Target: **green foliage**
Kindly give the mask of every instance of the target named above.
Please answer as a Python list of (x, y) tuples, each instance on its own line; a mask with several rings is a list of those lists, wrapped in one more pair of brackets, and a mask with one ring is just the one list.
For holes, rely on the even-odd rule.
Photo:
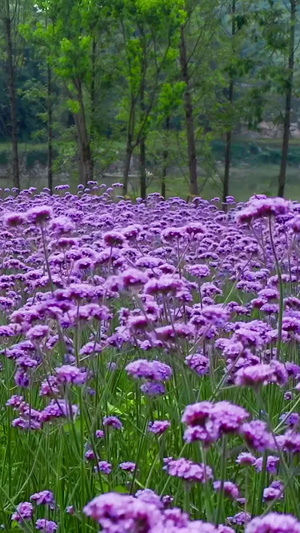
[[(48, 103), (52, 105), (54, 142), (60, 154), (55, 169), (65, 168), (74, 176), (76, 172), (76, 152), (81, 142), (76, 120), (85, 121), (87, 140), (92, 152), (95, 175), (111, 167), (122, 170), (126, 142), (129, 138), (133, 155), (133, 172), (137, 166), (136, 156), (141, 139), (147, 143), (147, 169), (152, 174), (161, 175), (163, 160), (170, 167), (177, 166), (185, 177), (188, 167), (184, 101), (186, 86), (182, 80), (180, 62), (180, 36), (182, 30), (185, 37), (199, 172), (205, 167), (209, 179), (215, 172), (212, 143), (221, 139), (229, 132), (244, 129), (257, 130), (263, 120), (277, 125), (283, 122), (285, 96), (290, 84), (290, 72), (286, 65), (289, 46), (289, 3), (278, 0), (229, 0), (203, 1), (187, 0), (18, 0), (10, 0), (8, 6), (18, 5), (18, 16), (13, 19), (13, 53), (16, 71), (18, 126), (20, 140), (46, 142), (48, 133)], [(8, 141), (10, 137), (10, 104), (8, 92), (4, 18), (6, 1), (0, 11), (0, 140)], [(295, 48), (295, 85), (293, 95), (298, 97), (300, 48)], [(298, 102), (294, 99), (292, 109), (292, 121), (297, 122), (299, 114)], [(48, 68), (51, 72), (51, 96), (47, 90)], [(233, 96), (230, 101), (229, 88), (233, 83)], [(299, 38), (299, 29), (296, 25), (296, 43)], [(118, 151), (112, 144), (118, 143)]]

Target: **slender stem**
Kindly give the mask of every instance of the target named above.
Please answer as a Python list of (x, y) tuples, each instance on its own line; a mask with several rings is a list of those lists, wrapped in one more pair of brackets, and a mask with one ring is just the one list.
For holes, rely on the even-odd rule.
[(284, 297), (284, 292), (282, 278), (281, 274), (281, 270), (277, 256), (274, 242), (272, 233), (272, 229), (271, 218), (269, 218), (269, 230), (270, 242), (275, 261), (276, 269), (278, 278), (280, 295), (280, 300), (278, 320), (277, 348), (276, 356), (279, 361), (280, 356), (282, 337), (282, 323), (283, 319)]
[(227, 442), (226, 435), (223, 435), (222, 440), (221, 462), (221, 484), (218, 496), (218, 502), (217, 507), (216, 520), (215, 524), (218, 525), (220, 522), (221, 513), (223, 508), (224, 490), (224, 485), (226, 474), (227, 458), (227, 454), (226, 450)]

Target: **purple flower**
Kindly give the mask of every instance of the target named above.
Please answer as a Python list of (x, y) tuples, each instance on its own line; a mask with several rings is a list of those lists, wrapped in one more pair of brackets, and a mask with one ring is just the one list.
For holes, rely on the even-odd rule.
[(284, 484), (279, 481), (273, 481), (270, 486), (265, 488), (263, 492), (263, 497), (264, 501), (271, 501), (276, 499), (277, 500), (283, 499), (284, 495)]
[(264, 217), (276, 216), (288, 213), (290, 209), (290, 203), (282, 198), (271, 198), (255, 199), (249, 201), (248, 206), (239, 212), (237, 216), (237, 221), (240, 223), (249, 223), (253, 219), (257, 218)]
[(261, 517), (256, 517), (246, 526), (245, 533), (300, 533), (300, 522), (294, 517), (290, 515), (281, 514), (273, 512)]
[(172, 370), (170, 366), (166, 364), (159, 361), (150, 361), (143, 359), (141, 359), (128, 364), (125, 368), (128, 374), (137, 379), (142, 379), (142, 378), (151, 380), (160, 381), (169, 380), (172, 375)]
[(26, 336), (26, 337), (32, 341), (41, 339), (45, 337), (49, 334), (49, 327), (45, 325), (39, 325), (41, 324), (34, 326), (27, 331)]
[(86, 382), (87, 378), (87, 374), (86, 370), (82, 368), (78, 368), (70, 365), (64, 365), (60, 367), (58, 367), (54, 370), (56, 371), (57, 382), (64, 385), (69, 384), (82, 385)]
[(192, 275), (200, 279), (206, 277), (210, 275), (210, 271), (209, 267), (205, 264), (196, 264), (194, 265), (190, 265), (186, 267), (186, 270)]
[(78, 414), (79, 410), (78, 405), (69, 405), (65, 400), (59, 399), (57, 400), (52, 400), (41, 412), (41, 416), (40, 418), (42, 422), (46, 422), (54, 418), (65, 417), (74, 417)]
[[(278, 466), (279, 461), (279, 457), (272, 456), (268, 456), (267, 458), (266, 469), (269, 473), (276, 474)], [(255, 461), (254, 465), (257, 471), (260, 472), (262, 471), (263, 463), (263, 458), (259, 458)]]
[(126, 471), (131, 472), (131, 473), (135, 471), (137, 467), (135, 463), (131, 462), (122, 462), (124, 463), (120, 463), (119, 467), (124, 471)]
[(97, 439), (101, 439), (104, 438), (104, 431), (102, 430), (96, 430), (95, 435)]
[(152, 504), (153, 505), (159, 509), (163, 509), (163, 503), (161, 499), (153, 490), (149, 489), (144, 489), (136, 492), (135, 497), (140, 500), (146, 503)]
[(241, 386), (253, 386), (264, 385), (270, 383), (276, 383), (280, 385), (286, 384), (288, 380), (288, 374), (283, 364), (282, 364), (277, 361), (275, 361), (270, 364), (258, 364), (253, 366), (249, 366), (241, 369), (237, 371), (236, 375), (235, 384)]
[(32, 224), (38, 225), (43, 224), (51, 218), (53, 213), (52, 208), (48, 206), (36, 206), (32, 208), (25, 214), (25, 215), (28, 222)]
[(36, 529), (41, 531), (44, 533), (52, 533), (58, 530), (58, 525), (53, 521), (48, 520), (44, 519), (38, 519), (35, 525)]
[(214, 403), (208, 402), (201, 402), (187, 406), (182, 417), (182, 422), (188, 426), (185, 432), (184, 437), (187, 442), (192, 442), (198, 440), (202, 441), (207, 445), (217, 440), (223, 434), (235, 432), (239, 431), (243, 423), (249, 416), (248, 412), (241, 407), (226, 401)]
[(25, 218), (24, 214), (16, 212), (14, 213), (9, 213), (5, 215), (4, 220), (4, 224), (8, 227), (17, 227), (21, 225), (25, 222)]
[(274, 445), (274, 440), (271, 434), (268, 432), (266, 423), (260, 420), (254, 420), (248, 423), (244, 423), (241, 429), (241, 433), (244, 435), (245, 439), (249, 446), (260, 452), (262, 452)]
[(163, 384), (155, 382), (148, 382), (143, 384), (140, 388), (143, 393), (149, 396), (159, 396), (165, 394), (165, 388)]
[(26, 520), (30, 520), (32, 518), (33, 512), (33, 507), (31, 503), (29, 502), (23, 502), (19, 504), (18, 504), (16, 512), (12, 514), (11, 519), (12, 521), (16, 521), (21, 523)]
[(251, 516), (250, 513), (242, 511), (231, 517), (227, 517), (227, 520), (230, 525), (238, 525), (238, 526), (247, 524), (251, 520)]
[(63, 235), (67, 234), (71, 232), (75, 229), (75, 227), (73, 223), (69, 218), (64, 216), (59, 216), (61, 217), (52, 218), (49, 228), (57, 237)]
[(30, 381), (29, 377), (23, 369), (17, 369), (17, 370), (14, 377), (16, 385), (20, 387), (25, 387), (25, 388), (29, 387), (30, 383)]
[(117, 417), (113, 416), (108, 416), (103, 418), (103, 425), (106, 426), (111, 427), (114, 429), (119, 430), (123, 428), (123, 425), (121, 421)]
[(300, 417), (298, 413), (284, 413), (278, 418), (285, 424), (289, 426), (294, 427), (298, 425), (300, 420)]
[(251, 453), (243, 452), (239, 454), (236, 461), (237, 464), (248, 466), (252, 466), (255, 464), (256, 460), (256, 459)]
[(171, 425), (171, 422), (167, 420), (161, 420), (163, 421), (159, 421), (149, 422), (148, 427), (148, 431), (152, 432), (152, 433), (160, 435), (166, 431)]
[(85, 453), (84, 455), (86, 460), (95, 460), (96, 458), (95, 454), (93, 450), (94, 449), (88, 449)]
[(104, 474), (109, 475), (110, 474), (112, 470), (112, 466), (109, 462), (105, 461), (99, 461), (95, 467), (94, 466), (94, 470), (96, 473), (100, 472)]
[(209, 373), (210, 362), (208, 358), (201, 354), (191, 354), (185, 358), (185, 361), (190, 368), (194, 370), (200, 375), (205, 375)]
[(34, 494), (30, 496), (30, 500), (35, 502), (38, 506), (43, 504), (52, 506), (55, 502), (54, 496), (52, 492), (48, 490), (44, 490), (42, 491)]
[(106, 232), (103, 236), (103, 239), (106, 245), (111, 247), (116, 246), (116, 247), (120, 246), (121, 247), (125, 243), (125, 239), (123, 235), (120, 233), (116, 231), (108, 231), (110, 232)]
[(165, 458), (164, 461), (165, 464), (164, 468), (170, 476), (178, 477), (190, 482), (196, 482), (205, 483), (213, 477), (211, 468), (209, 466), (199, 463), (194, 463), (187, 459), (183, 458), (177, 459), (169, 458)]
[(130, 287), (141, 286), (145, 285), (145, 284), (148, 280), (148, 276), (142, 271), (141, 271), (137, 269), (132, 268), (125, 270), (121, 275), (121, 281), (124, 288), (126, 289)]
[(134, 533), (151, 531), (151, 529), (162, 522), (161, 512), (156, 506), (129, 495), (123, 495), (115, 493), (106, 493), (95, 498), (85, 506), (83, 510), (86, 515), (98, 522), (103, 529), (113, 533), (119, 533), (126, 530)]
[(215, 481), (213, 484), (214, 490), (218, 491), (223, 490), (224, 494), (228, 497), (234, 500), (235, 500), (239, 499), (240, 495), (240, 493), (238, 487), (233, 483), (229, 481), (224, 481), (223, 483), (220, 481)]

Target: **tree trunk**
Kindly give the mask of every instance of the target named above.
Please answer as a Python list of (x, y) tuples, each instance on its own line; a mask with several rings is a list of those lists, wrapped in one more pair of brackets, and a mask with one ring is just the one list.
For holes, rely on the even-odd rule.
[[(96, 77), (96, 55), (97, 45), (95, 37), (93, 37), (92, 46), (91, 62), (92, 66), (91, 71), (91, 86), (90, 91), (91, 91), (90, 95), (91, 101), (91, 118), (90, 135), (92, 146), (93, 147), (95, 142), (96, 120), (95, 122), (96, 100), (96, 92), (95, 87), (96, 87), (95, 83)], [(92, 167), (94, 170), (94, 162), (93, 151), (92, 154)]]
[(9, 11), (9, 4), (8, 4), (6, 16), (4, 20), (6, 38), (7, 58), (8, 80), (9, 99), (10, 103), (11, 125), (12, 158), (13, 174), (13, 185), (20, 190), (19, 158), (18, 153), (18, 136), (17, 113), (17, 104), (15, 82), (15, 71), (13, 57), (12, 35), (11, 22)]
[[(225, 158), (224, 176), (223, 185), (223, 201), (224, 209), (226, 212), (226, 197), (228, 196), (229, 192), (230, 171), (231, 165), (231, 158), (232, 136), (232, 128), (226, 133)], [(232, 37), (234, 37), (236, 30), (235, 16), (236, 10), (236, 1), (232, 0), (231, 12), (232, 18)], [(228, 101), (230, 102), (230, 106), (232, 106), (234, 97), (234, 81), (231, 75), (229, 86)]]
[(146, 138), (142, 137), (140, 143), (140, 192), (141, 198), (145, 199), (146, 197), (147, 186), (146, 179), (146, 146), (145, 139)]
[(127, 132), (126, 148), (124, 165), (123, 172), (123, 195), (126, 196), (128, 192), (128, 184), (130, 168), (131, 160), (134, 148), (132, 142), (133, 144), (133, 136), (135, 117), (135, 104), (132, 98), (128, 123)]
[(198, 196), (197, 166), (196, 147), (194, 125), (193, 108), (188, 67), (188, 63), (186, 50), (186, 46), (183, 27), (181, 27), (180, 34), (180, 60), (182, 79), (185, 83), (184, 102), (187, 135), (188, 153), (189, 178), (190, 184), (190, 196)]
[(81, 83), (79, 83), (78, 90), (78, 99), (80, 107), (79, 112), (74, 115), (74, 119), (77, 130), (80, 154), (80, 159), (81, 163), (80, 168), (81, 178), (83, 185), (87, 186), (88, 181), (93, 180), (93, 173), (92, 158), (89, 138), (87, 128), (82, 92)]
[[(140, 142), (140, 187), (140, 194), (142, 199), (146, 199), (146, 191), (147, 187), (146, 178), (146, 138), (143, 131), (141, 135)], [(144, 53), (142, 63), (142, 77), (140, 87), (140, 115), (141, 123), (143, 123), (145, 116), (145, 96), (146, 74), (145, 46), (143, 47)]]
[(48, 125), (48, 187), (53, 194), (53, 120), (52, 97), (52, 77), (51, 68), (49, 64), (47, 66), (47, 103)]
[(133, 149), (132, 146), (131, 136), (127, 136), (127, 141), (125, 157), (123, 173), (123, 195), (126, 196), (128, 192), (128, 184), (130, 168)]
[(285, 188), (289, 146), (290, 127), (291, 117), (291, 109), (293, 85), (294, 65), (295, 37), (296, 12), (297, 0), (290, 0), (291, 11), (290, 14), (290, 28), (289, 51), (288, 66), (289, 72), (287, 82), (287, 87), (285, 101), (285, 111), (283, 133), (281, 157), (281, 162), (278, 183), (278, 196), (283, 197)]
[[(163, 152), (163, 165), (162, 170), (161, 191), (161, 195), (165, 200), (166, 198), (166, 181), (168, 166), (168, 144), (166, 140), (165, 148)], [(170, 127), (170, 118), (171, 117), (167, 116), (165, 124), (165, 129), (167, 133), (168, 134)]]

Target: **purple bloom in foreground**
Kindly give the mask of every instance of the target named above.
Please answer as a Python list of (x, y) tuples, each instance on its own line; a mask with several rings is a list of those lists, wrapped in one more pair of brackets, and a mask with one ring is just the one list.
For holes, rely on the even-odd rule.
[(30, 520), (32, 518), (33, 512), (33, 507), (31, 503), (29, 502), (21, 502), (17, 507), (17, 508), (16, 512), (12, 514), (11, 519), (13, 521), (21, 522), (26, 520)]
[(245, 533), (300, 533), (300, 523), (294, 516), (276, 513), (270, 513), (264, 516), (255, 518), (246, 526)]
[(119, 533), (127, 531), (134, 533), (151, 531), (151, 528), (161, 523), (161, 511), (154, 505), (150, 504), (128, 495), (123, 495), (115, 493), (106, 493), (95, 498), (83, 508), (84, 513), (99, 523), (103, 529), (112, 533)]

